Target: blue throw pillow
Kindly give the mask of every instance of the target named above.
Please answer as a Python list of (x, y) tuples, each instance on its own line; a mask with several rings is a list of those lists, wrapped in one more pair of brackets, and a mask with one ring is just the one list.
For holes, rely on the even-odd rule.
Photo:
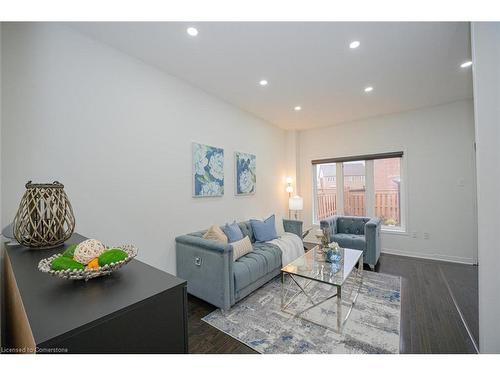
[(235, 242), (240, 240), (244, 238), (243, 234), (240, 228), (236, 222), (235, 221), (231, 224), (227, 224), (227, 222), (224, 227), (222, 229), (228, 238), (229, 243)]
[(275, 226), (275, 215), (273, 214), (268, 218), (264, 221), (251, 219), (250, 221), (254, 234), (255, 238), (257, 242), (263, 242), (270, 241), (274, 239), (278, 238)]

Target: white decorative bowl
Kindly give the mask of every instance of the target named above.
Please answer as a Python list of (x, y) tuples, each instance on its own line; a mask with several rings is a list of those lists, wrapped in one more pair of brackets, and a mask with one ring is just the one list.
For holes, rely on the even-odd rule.
[(51, 269), (51, 262), (63, 254), (59, 253), (47, 258), (43, 259), (39, 262), (38, 267), (39, 271), (55, 276), (66, 279), (79, 280), (83, 280), (87, 281), (89, 279), (111, 274), (115, 270), (120, 268), (124, 265), (132, 260), (138, 254), (138, 249), (132, 245), (123, 245), (125, 246), (107, 247), (105, 249), (118, 248), (128, 253), (128, 257), (121, 261), (103, 266), (96, 269), (70, 270), (60, 270), (56, 271)]

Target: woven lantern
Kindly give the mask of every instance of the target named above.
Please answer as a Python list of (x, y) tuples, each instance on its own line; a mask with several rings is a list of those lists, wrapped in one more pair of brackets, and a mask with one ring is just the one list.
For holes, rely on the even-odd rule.
[(26, 185), (26, 191), (21, 200), (14, 222), (14, 236), (19, 243), (25, 246), (33, 248), (44, 249), (55, 247), (64, 243), (72, 235), (75, 225), (75, 220), (72, 208), (67, 196), (64, 191), (64, 185), (56, 181), (52, 183), (44, 184), (33, 184), (30, 180)]

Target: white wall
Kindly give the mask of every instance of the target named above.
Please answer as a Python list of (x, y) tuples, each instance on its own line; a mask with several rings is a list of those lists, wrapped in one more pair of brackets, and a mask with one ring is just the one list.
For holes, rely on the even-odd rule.
[[(1, 151), (2, 147), (1, 142), (2, 136), (2, 99), (1, 101), (2, 93), (1, 87), (2, 85), (2, 22), (0, 22), (0, 232), (3, 228), (2, 221), (2, 214), (1, 191)], [(3, 294), (4, 276), (3, 272), (4, 268), (4, 254), (2, 244), (1, 244), (3, 239), (0, 233), (0, 297), (0, 301), (3, 301)], [(0, 307), (0, 346), (3, 347), (5, 338), (5, 322), (3, 318), (5, 316), (4, 311), (5, 307), (3, 303)]]
[(500, 326), (498, 320), (500, 316), (500, 278), (499, 265), (500, 245), (498, 240), (500, 224), (500, 200), (498, 196), (500, 189), (500, 38), (500, 23), (473, 23), (472, 28), (474, 101), (477, 147), (477, 185), (478, 227), (479, 285), (479, 327), (480, 351), (484, 353), (500, 353)]
[[(300, 173), (301, 192), (304, 198), (304, 218), (307, 224), (311, 224), (312, 214), (312, 171), (311, 160), (325, 158), (367, 154), (392, 151), (404, 151), (404, 175), (407, 199), (407, 234), (382, 234), (382, 247), (384, 252), (420, 257), (470, 263), (474, 263), (477, 255), (476, 236), (474, 163), (473, 154), (474, 130), (472, 100), (466, 100), (445, 105), (364, 120), (332, 127), (301, 131), (299, 137)], [(430, 234), (429, 240), (422, 239), (424, 231)], [(417, 239), (411, 236), (412, 232), (417, 232)]]
[[(139, 258), (154, 266), (171, 272), (175, 271), (174, 236), (205, 228), (214, 223), (259, 217), (276, 212), (279, 221), (286, 208), (284, 181), (286, 172), (284, 132), (158, 70), (109, 47), (89, 39), (64, 26), (53, 24), (8, 24), (3, 27), (3, 77), (2, 198), (4, 223), (12, 220), (27, 181), (62, 181), (75, 210), (78, 232), (110, 243), (133, 243), (139, 246)], [(192, 198), (191, 163), (191, 141), (223, 147), (225, 151), (225, 195), (221, 198)], [(253, 197), (234, 197), (234, 154), (236, 150), (254, 153), (257, 157), (257, 192)]]
[(287, 172), (287, 176), (292, 178), (293, 195), (297, 193), (298, 165), (299, 160), (298, 157), (298, 131), (294, 130), (289, 130), (291, 131), (286, 131), (286, 144), (285, 148), (286, 150)]

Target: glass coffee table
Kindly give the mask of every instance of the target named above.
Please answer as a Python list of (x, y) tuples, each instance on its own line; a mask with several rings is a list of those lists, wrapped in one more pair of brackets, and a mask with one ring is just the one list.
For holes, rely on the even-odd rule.
[[(340, 250), (341, 258), (339, 262), (335, 263), (326, 262), (322, 256), (318, 245), (281, 269), (281, 307), (283, 311), (313, 322), (340, 333), (344, 326), (350, 314), (358, 296), (363, 282), (363, 251), (345, 248)], [(324, 303), (331, 300), (336, 297), (336, 324), (330, 324), (330, 318), (320, 322), (315, 320), (306, 314), (318, 306), (328, 309)], [(318, 294), (317, 282), (326, 285), (326, 296)], [(305, 296), (306, 303), (299, 306), (292, 306), (299, 296)]]

